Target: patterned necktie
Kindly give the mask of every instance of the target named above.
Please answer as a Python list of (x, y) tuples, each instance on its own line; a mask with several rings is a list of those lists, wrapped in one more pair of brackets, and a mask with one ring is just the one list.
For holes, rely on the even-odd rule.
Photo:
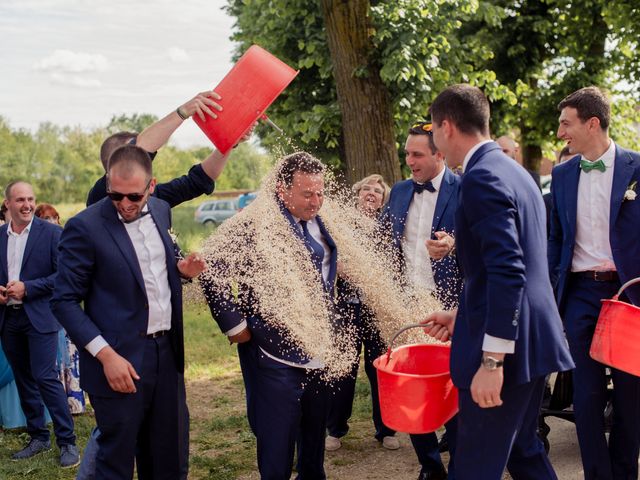
[(424, 183), (419, 183), (415, 181), (411, 182), (413, 183), (414, 193), (418, 193), (417, 194), (421, 193), (425, 190), (426, 190), (432, 193), (436, 191), (436, 190), (431, 181), (428, 181)]
[(605, 172), (606, 167), (602, 159), (596, 160), (598, 161), (592, 162), (587, 160), (581, 159), (580, 162), (580, 167), (586, 174), (593, 170), (597, 170), (601, 172)]
[(300, 224), (302, 227), (304, 238), (305, 244), (310, 252), (314, 265), (322, 277), (322, 266), (325, 252), (321, 244), (313, 238), (308, 229), (307, 221), (300, 220)]

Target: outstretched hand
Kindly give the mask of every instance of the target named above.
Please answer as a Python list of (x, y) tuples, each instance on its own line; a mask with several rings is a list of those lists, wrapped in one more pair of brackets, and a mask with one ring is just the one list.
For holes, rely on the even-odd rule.
[(221, 100), (221, 96), (213, 91), (206, 91), (198, 94), (193, 98), (178, 108), (185, 116), (190, 117), (197, 114), (202, 121), (205, 121), (205, 114), (209, 115), (211, 118), (216, 119), (217, 115), (213, 110), (222, 111), (223, 107), (213, 100)]
[(424, 321), (420, 322), (426, 325), (424, 330), (426, 334), (442, 342), (448, 342), (453, 334), (455, 323), (455, 318), (457, 313), (456, 309), (451, 311), (441, 311), (430, 314)]
[(190, 279), (196, 277), (206, 269), (206, 263), (200, 254), (196, 253), (191, 253), (185, 258), (178, 261), (177, 267), (182, 277)]

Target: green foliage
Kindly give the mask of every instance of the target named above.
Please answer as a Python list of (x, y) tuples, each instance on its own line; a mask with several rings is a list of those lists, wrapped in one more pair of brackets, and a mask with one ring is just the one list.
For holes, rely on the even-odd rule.
[(152, 124), (158, 121), (158, 117), (155, 115), (143, 113), (143, 114), (136, 113), (129, 115), (125, 114), (117, 115), (113, 115), (107, 127), (108, 136), (109, 135), (122, 131), (130, 131), (139, 133)]
[[(61, 127), (46, 123), (41, 124), (35, 134), (25, 130), (13, 130), (7, 121), (0, 116), (0, 185), (5, 185), (14, 180), (22, 179), (33, 184), (38, 201), (55, 204), (68, 203), (85, 203), (88, 191), (104, 172), (99, 159), (99, 150), (103, 141), (116, 123), (113, 119), (108, 128), (85, 131), (79, 128)], [(228, 163), (216, 186), (216, 190), (243, 189), (257, 189), (263, 176), (271, 166), (270, 158), (248, 143), (243, 143), (231, 153)], [(183, 150), (168, 146), (160, 150), (154, 162), (154, 173), (160, 182), (167, 181), (187, 173), (190, 167), (206, 158), (212, 152), (211, 148), (198, 148)], [(154, 117), (146, 114), (136, 115), (129, 119), (138, 124), (127, 126), (120, 122), (114, 130), (131, 129), (144, 129)], [(121, 115), (118, 122), (123, 121)]]
[[(363, 65), (353, 73), (354, 77), (369, 75), (377, 69), (391, 96), (398, 144), (403, 145), (407, 127), (415, 120), (427, 116), (427, 107), (442, 87), (457, 82), (468, 82), (483, 87), (492, 99), (502, 99), (511, 104), (515, 102), (514, 94), (499, 83), (494, 73), (476, 68), (480, 63), (492, 57), (492, 52), (480, 42), (466, 39), (464, 45), (456, 33), (462, 24), (478, 16), (491, 22), (500, 10), (474, 0), (398, 0), (393, 2), (371, 1), (370, 11), (372, 28), (369, 33), (371, 40), (370, 65)], [(304, 148), (313, 151), (333, 165), (340, 165), (338, 158), (343, 150), (343, 133), (332, 72), (332, 65), (319, 1), (228, 0), (227, 12), (237, 19), (233, 39), (239, 43), (238, 55), (252, 44), (258, 44), (301, 72), (269, 110), (269, 116)], [(272, 146), (277, 140), (265, 126), (257, 130), (265, 145)]]

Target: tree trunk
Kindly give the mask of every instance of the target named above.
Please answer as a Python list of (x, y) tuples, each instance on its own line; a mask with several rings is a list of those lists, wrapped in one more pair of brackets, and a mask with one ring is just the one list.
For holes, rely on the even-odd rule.
[(338, 101), (341, 113), (345, 155), (344, 161), (347, 181), (353, 183), (370, 174), (377, 173), (382, 175), (391, 185), (402, 178), (395, 137), (391, 103), (388, 92), (379, 75), (379, 68), (370, 59), (371, 46), (370, 37), (369, 0), (321, 0), (329, 48), (333, 65)]

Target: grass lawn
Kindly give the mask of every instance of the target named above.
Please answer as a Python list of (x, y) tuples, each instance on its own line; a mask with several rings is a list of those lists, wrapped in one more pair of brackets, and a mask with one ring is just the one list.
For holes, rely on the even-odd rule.
[[(246, 421), (244, 391), (235, 346), (230, 346), (213, 321), (207, 308), (203, 306), (187, 306), (185, 313), (185, 343), (187, 359), (187, 398), (191, 414), (190, 469), (190, 479), (230, 480), (256, 469), (255, 456), (255, 441)], [(12, 452), (22, 447), (28, 440), (26, 433), (18, 431), (0, 431), (0, 480), (28, 479), (37, 480), (75, 479), (76, 469), (63, 470), (58, 467), (58, 451), (55, 447), (50, 451), (30, 460), (15, 462), (9, 459)], [(359, 378), (350, 434), (352, 438), (371, 434), (370, 407), (366, 377)], [(90, 413), (74, 417), (79, 447), (83, 449), (95, 421)]]

